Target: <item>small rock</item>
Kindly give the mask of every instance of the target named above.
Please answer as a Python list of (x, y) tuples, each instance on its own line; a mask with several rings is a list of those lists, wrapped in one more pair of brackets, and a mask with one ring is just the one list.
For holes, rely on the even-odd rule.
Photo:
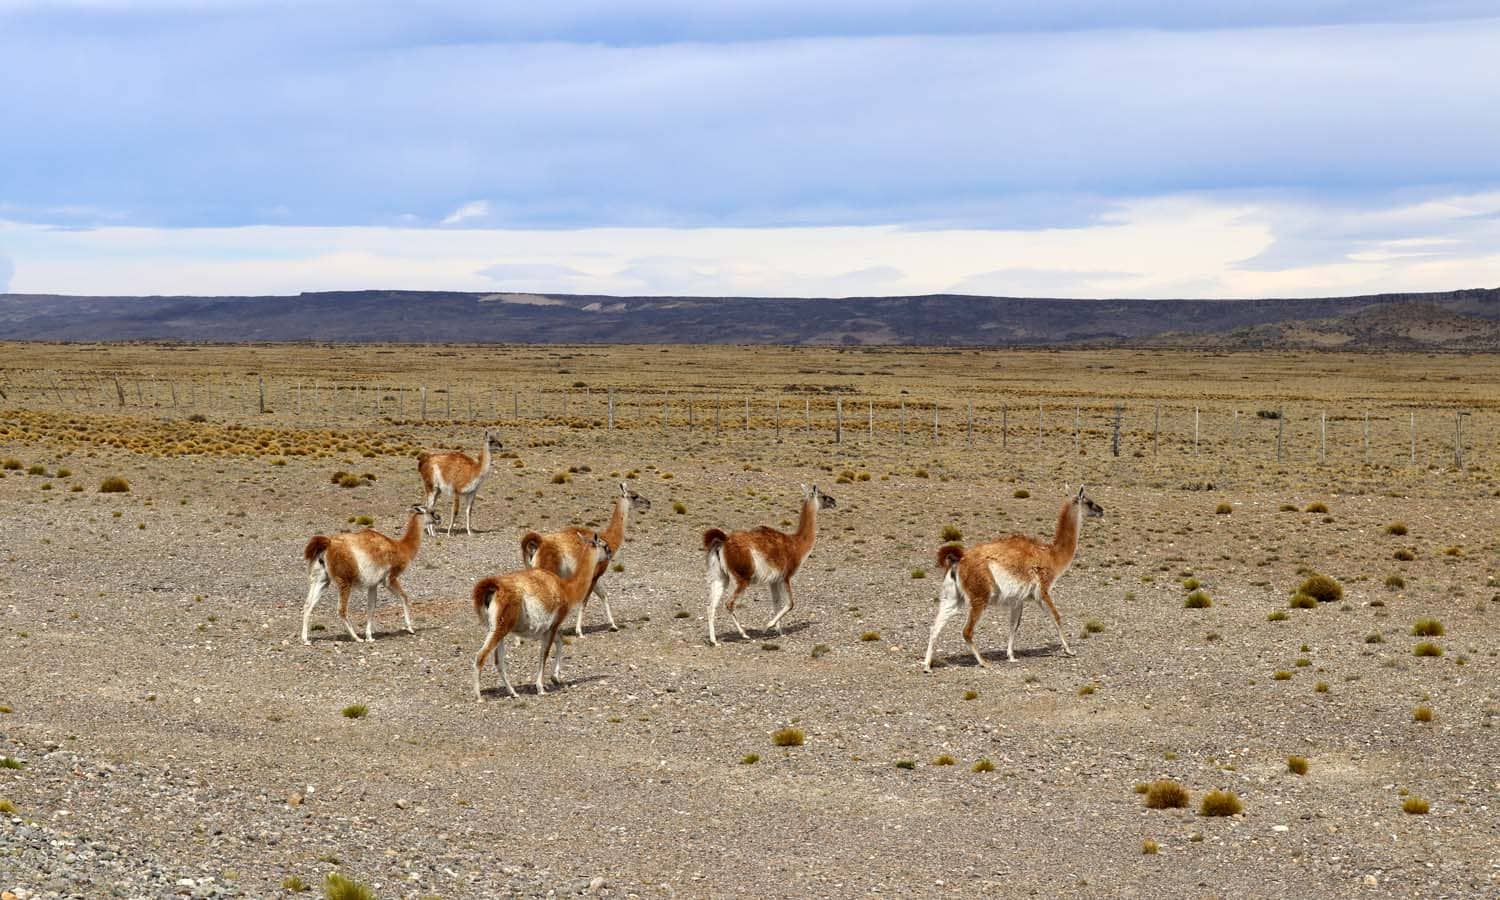
[(287, 805), (294, 807), (300, 806), (304, 801), (304, 796), (300, 793), (293, 792), (286, 800)]
[(1366, 874), (1363, 878), (1363, 884), (1368, 887), (1377, 887), (1379, 882), (1377, 877), (1373, 874)]

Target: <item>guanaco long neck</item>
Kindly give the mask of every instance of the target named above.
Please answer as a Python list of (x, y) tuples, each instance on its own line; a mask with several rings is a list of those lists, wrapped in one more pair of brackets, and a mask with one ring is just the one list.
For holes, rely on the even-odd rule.
[(628, 497), (620, 497), (616, 501), (612, 515), (604, 530), (599, 532), (599, 536), (612, 548), (618, 549), (622, 541), (628, 519), (628, 514), (631, 502)]
[(562, 580), (564, 599), (571, 604), (582, 598), (592, 587), (600, 556), (600, 549), (591, 545), (586, 548), (585, 556), (589, 562), (578, 566), (568, 578)]
[(479, 457), (479, 475), (483, 476), (488, 473), (492, 464), (492, 460), (489, 437), (486, 435)]
[(1069, 566), (1076, 553), (1081, 521), (1081, 506), (1070, 500), (1064, 504), (1059, 513), (1051, 549), (1055, 569), (1059, 574)]
[(804, 501), (800, 514), (797, 529), (793, 536), (800, 551), (804, 556), (811, 548), (815, 540), (816, 526), (817, 498), (813, 497)]
[(421, 523), (422, 515), (418, 513), (411, 513), (404, 529), (399, 539), (395, 542), (400, 553), (408, 560), (414, 556), (420, 547), (423, 529)]

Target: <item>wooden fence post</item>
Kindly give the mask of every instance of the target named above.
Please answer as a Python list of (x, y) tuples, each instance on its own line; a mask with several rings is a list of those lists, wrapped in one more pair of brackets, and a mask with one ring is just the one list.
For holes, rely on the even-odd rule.
[(1161, 408), (1159, 403), (1155, 405), (1153, 433), (1153, 457), (1156, 457), (1159, 453), (1160, 416)]
[(967, 413), (966, 438), (966, 446), (972, 447), (973, 425), (973, 404), (972, 400), (968, 402)]
[(873, 417), (873, 400), (867, 400), (867, 436), (872, 440), (874, 436)]
[(1410, 413), (1409, 425), (1410, 443), (1410, 464), (1414, 466), (1416, 463), (1415, 414), (1413, 409)]
[(1199, 407), (1195, 406), (1194, 415), (1194, 453), (1196, 456), (1199, 452), (1200, 438), (1200, 411)]
[(1283, 409), (1278, 409), (1277, 424), (1276, 456), (1278, 464), (1283, 461), (1283, 455), (1284, 428), (1286, 417)]
[(939, 435), (939, 410), (938, 403), (934, 400), (933, 408), (932, 442), (937, 442)]
[(903, 445), (905, 443), (907, 435), (907, 412), (904, 397), (900, 401), (900, 434)]
[(775, 438), (778, 443), (781, 441), (781, 426), (780, 399), (779, 394), (775, 399), (775, 410), (774, 414), (775, 422)]
[(427, 388), (423, 385), (420, 389), (420, 419), (425, 422), (427, 417)]
[(117, 390), (118, 403), (120, 407), (124, 407), (126, 402), (124, 390), (122, 385), (118, 376), (114, 376), (114, 383)]
[(1081, 407), (1075, 405), (1075, 456), (1081, 451)]
[(715, 434), (722, 434), (722, 397), (716, 397), (715, 418)]
[(1121, 421), (1123, 409), (1122, 405), (1116, 404), (1114, 410), (1115, 413), (1113, 425), (1112, 444), (1112, 455), (1119, 458)]
[(1008, 447), (1008, 405), (1002, 405), (1002, 450)]
[(607, 409), (607, 430), (613, 430), (614, 426), (614, 389), (612, 386), (608, 388)]
[(1366, 463), (1369, 461), (1370, 446), (1369, 437), (1369, 414), (1367, 409), (1363, 417), (1363, 452)]
[(260, 414), (266, 413), (265, 402), (265, 381), (263, 376), (258, 376), (258, 410)]
[(805, 430), (810, 436), (812, 428), (810, 413), (810, 398), (806, 397), (804, 399), (804, 416)]
[(842, 397), (836, 395), (836, 443), (842, 443)]
[(1326, 462), (1326, 410), (1320, 412), (1320, 439), (1319, 460), (1320, 464)]
[(751, 401), (749, 396), (747, 395), (745, 399), (745, 431), (748, 435), (751, 429)]

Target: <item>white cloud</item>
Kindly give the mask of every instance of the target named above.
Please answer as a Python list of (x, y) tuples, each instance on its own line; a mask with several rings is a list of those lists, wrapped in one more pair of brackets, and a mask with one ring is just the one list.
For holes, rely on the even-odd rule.
[(479, 200), (465, 203), (443, 219), (440, 223), (445, 226), (457, 225), (470, 220), (487, 218), (491, 213), (491, 206), (489, 202), (484, 200)]
[[(891, 226), (804, 228), (596, 228), (571, 230), (260, 227), (220, 229), (159, 229), (116, 227), (72, 231), (0, 222), (0, 241), (14, 261), (13, 291), (85, 294), (254, 294), (370, 288), (574, 293), (805, 296), (859, 296), (953, 292), (1064, 297), (1268, 297), (1456, 289), (1500, 285), (1500, 194), (1436, 196), (1386, 208), (1340, 209), (1299, 202), (1197, 195), (1148, 198), (1119, 204), (1097, 223), (1081, 228), (1012, 230), (908, 229)], [(1266, 251), (1309, 235), (1317, 239), (1308, 253), (1294, 245), (1287, 265), (1266, 265)]]

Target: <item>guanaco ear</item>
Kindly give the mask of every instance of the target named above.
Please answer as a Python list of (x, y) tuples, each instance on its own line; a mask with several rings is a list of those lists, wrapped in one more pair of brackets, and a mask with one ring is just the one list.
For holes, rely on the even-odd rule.
[(815, 490), (815, 485), (811, 490), (808, 484), (802, 482), (801, 488), (804, 499), (809, 499), (812, 495), (812, 490)]
[(629, 497), (629, 491), (627, 486), (625, 482), (619, 482), (620, 493), (622, 497)]
[(1085, 486), (1081, 484), (1076, 496), (1080, 499), (1083, 499), (1085, 495)]

